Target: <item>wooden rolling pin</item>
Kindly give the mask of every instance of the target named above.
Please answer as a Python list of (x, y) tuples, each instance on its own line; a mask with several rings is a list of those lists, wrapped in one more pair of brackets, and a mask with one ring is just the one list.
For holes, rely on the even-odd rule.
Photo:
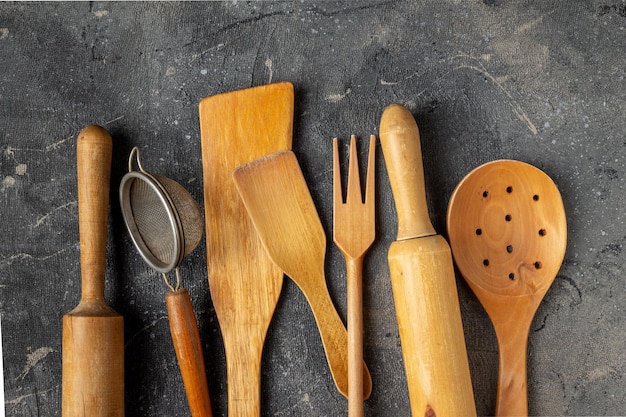
[(91, 125), (81, 130), (77, 142), (77, 172), (82, 295), (78, 306), (63, 317), (62, 366), (62, 417), (124, 417), (124, 338), (123, 317), (107, 305), (104, 296), (104, 287), (111, 161), (112, 157), (112, 141), (108, 132), (102, 127)]
[(436, 233), (429, 219), (426, 197), (419, 131), (413, 115), (401, 105), (391, 105), (384, 110), (380, 123), (380, 139), (398, 215), (398, 240), (390, 245), (388, 256), (392, 287), (409, 393), (412, 415), (429, 417), (476, 416), (476, 411), (462, 324), (451, 251), (447, 241)]

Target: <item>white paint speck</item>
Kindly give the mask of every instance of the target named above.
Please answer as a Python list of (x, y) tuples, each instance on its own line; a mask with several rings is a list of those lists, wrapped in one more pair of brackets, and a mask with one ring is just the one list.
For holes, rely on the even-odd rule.
[(16, 174), (22, 176), (26, 174), (27, 170), (27, 165), (25, 164), (20, 164), (16, 166), (15, 171)]
[(404, 103), (403, 103), (406, 108), (412, 111), (416, 111), (417, 109), (417, 103), (413, 100), (409, 100)]
[(96, 17), (101, 18), (106, 16), (110, 13), (109, 12), (108, 10), (97, 10), (99, 11), (95, 11), (94, 14)]
[(203, 69), (200, 71), (201, 75), (207, 75), (208, 71), (207, 69)]
[(273, 66), (272, 68), (273, 63), (271, 59), (267, 58), (265, 62), (265, 65), (269, 72), (269, 77), (268, 84), (272, 82), (273, 76)]
[(9, 29), (7, 28), (2, 27), (1, 29), (0, 27), (0, 40), (6, 39), (8, 37), (9, 33)]
[(337, 103), (343, 99), (351, 93), (351, 89), (349, 87), (344, 94), (330, 94), (325, 97), (326, 101), (333, 103)]
[(35, 365), (41, 361), (49, 354), (56, 351), (50, 347), (42, 347), (37, 349), (33, 352), (26, 355), (26, 363), (22, 371), (16, 379), (24, 379), (25, 377), (31, 370)]
[(11, 176), (6, 176), (3, 181), (2, 184), (2, 188), (4, 189), (9, 188), (15, 186), (16, 182), (15, 178)]
[(176, 69), (175, 68), (170, 66), (170, 67), (167, 68), (165, 75), (167, 76), (171, 76), (175, 74), (176, 73)]

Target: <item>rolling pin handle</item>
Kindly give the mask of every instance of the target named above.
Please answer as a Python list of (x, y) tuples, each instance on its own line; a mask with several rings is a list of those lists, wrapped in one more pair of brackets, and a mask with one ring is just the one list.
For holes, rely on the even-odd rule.
[(424, 173), (419, 132), (417, 124), (409, 110), (398, 104), (392, 104), (385, 109), (381, 117), (379, 134), (394, 199), (398, 216), (398, 233), (397, 240), (404, 240), (419, 237), (430, 236), (436, 234), (429, 217), (424, 184)]

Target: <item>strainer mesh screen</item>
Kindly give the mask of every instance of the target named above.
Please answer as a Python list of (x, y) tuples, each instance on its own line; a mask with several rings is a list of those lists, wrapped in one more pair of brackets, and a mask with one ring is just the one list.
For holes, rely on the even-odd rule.
[(198, 246), (202, 237), (204, 225), (202, 215), (197, 204), (193, 198), (187, 191), (187, 190), (178, 183), (168, 178), (154, 175), (166, 190), (170, 197), (179, 216), (183, 232), (183, 237), (185, 244), (184, 256), (186, 256)]
[(167, 214), (167, 210), (157, 194), (148, 183), (142, 180), (134, 179), (130, 187), (129, 197), (132, 215), (138, 231), (146, 246), (154, 257), (165, 264), (171, 263), (177, 255), (175, 251), (175, 237), (170, 220)]

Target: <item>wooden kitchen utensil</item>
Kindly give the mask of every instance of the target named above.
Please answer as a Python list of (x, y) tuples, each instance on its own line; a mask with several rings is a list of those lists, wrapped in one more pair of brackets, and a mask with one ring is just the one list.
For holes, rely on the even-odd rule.
[(365, 198), (362, 197), (355, 136), (351, 135), (350, 156), (345, 203), (343, 197), (337, 138), (333, 142), (333, 202), (334, 214), (333, 219), (334, 241), (344, 256), (346, 263), (347, 288), (348, 372), (348, 417), (362, 417), (364, 412), (363, 401), (363, 329), (362, 282), (363, 260), (367, 251), (375, 239), (375, 188), (374, 175), (375, 137), (371, 135), (368, 159)]
[[(238, 168), (233, 175), (237, 188), (262, 242), (270, 257), (299, 287), (309, 302), (318, 326), (332, 375), (338, 389), (344, 396), (348, 396), (347, 360), (347, 332), (333, 304), (325, 281), (324, 266), (326, 239), (324, 231), (298, 162), (292, 151), (282, 151), (257, 160)], [(371, 378), (369, 372), (363, 362), (363, 397), (368, 398), (371, 392)]]
[(388, 256), (392, 288), (399, 329), (411, 406), (412, 416), (476, 416), (473, 393), (451, 252), (446, 240), (435, 232), (429, 218), (426, 197), (419, 131), (413, 116), (405, 107), (396, 104), (388, 107), (383, 112), (380, 123), (380, 139), (398, 215), (398, 240), (390, 245)]
[(528, 411), (526, 361), (529, 329), (537, 308), (558, 272), (566, 250), (566, 219), (562, 199), (554, 182), (542, 171), (526, 163), (509, 160), (501, 160), (485, 164), (470, 172), (458, 185), (452, 195), (447, 214), (447, 228), (451, 246), (457, 266), (493, 322), (499, 349), (499, 369), (496, 408), (496, 416), (526, 416)]
[(228, 415), (232, 417), (258, 417), (260, 413), (260, 382), (261, 358), (265, 337), (282, 288), (283, 272), (271, 262), (256, 234), (233, 182), (232, 172), (238, 166), (274, 152), (291, 148), (293, 123), (294, 93), (292, 83), (276, 83), (207, 97), (200, 102), (199, 109), (204, 179), (204, 194), (206, 223), (208, 278), (211, 296), (223, 338), (227, 365), (228, 391)]
[(124, 417), (124, 336), (123, 317), (106, 304), (104, 293), (110, 176), (112, 153), (112, 140), (108, 132), (100, 126), (91, 125), (86, 127), (79, 133), (77, 141), (77, 174), (82, 294), (78, 306), (63, 317), (62, 364), (62, 417)]

